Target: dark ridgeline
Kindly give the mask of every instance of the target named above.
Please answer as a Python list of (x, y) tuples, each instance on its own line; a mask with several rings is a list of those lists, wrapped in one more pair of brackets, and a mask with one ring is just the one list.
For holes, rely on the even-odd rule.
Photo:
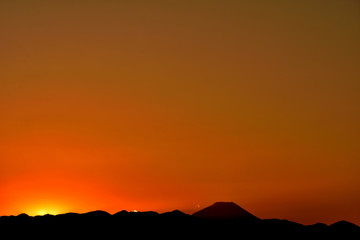
[(17, 216), (8, 216), (0, 217), (0, 239), (23, 239), (27, 238), (60, 239), (360, 239), (360, 226), (344, 221), (338, 222), (329, 226), (321, 223), (308, 226), (285, 220), (271, 219), (261, 220), (234, 203), (219, 202), (196, 213), (189, 215), (177, 210), (161, 214), (154, 212), (132, 212), (122, 211), (112, 215), (103, 211), (95, 211), (83, 214), (72, 213), (31, 217), (25, 214), (21, 214)]

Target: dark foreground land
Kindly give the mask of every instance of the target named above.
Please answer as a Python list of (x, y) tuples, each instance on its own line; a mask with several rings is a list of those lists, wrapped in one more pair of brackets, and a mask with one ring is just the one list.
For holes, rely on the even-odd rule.
[(25, 214), (0, 217), (0, 239), (78, 239), (360, 239), (360, 227), (349, 222), (341, 221), (329, 226), (324, 224), (304, 225), (284, 220), (271, 219), (263, 220), (247, 213), (234, 214), (230, 211), (226, 212), (226, 207), (222, 215), (221, 209), (205, 209), (196, 214), (190, 215), (177, 211), (160, 214), (155, 212), (132, 212), (122, 211), (112, 215), (103, 211), (96, 211), (82, 214), (70, 213), (53, 216), (49, 215), (32, 217)]

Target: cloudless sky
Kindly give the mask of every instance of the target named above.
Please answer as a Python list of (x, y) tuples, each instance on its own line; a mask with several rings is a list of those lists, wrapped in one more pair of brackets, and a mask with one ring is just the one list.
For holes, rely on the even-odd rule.
[(84, 212), (99, 209), (114, 213), (123, 209), (165, 211), (177, 209), (191, 213), (216, 201), (233, 201), (260, 218), (283, 218), (308, 224), (318, 222), (332, 223), (342, 219), (360, 224), (360, 9), (360, 2), (355, 0), (307, 0), (303, 1), (265, 0), (123, 1), (101, 0), (46, 1), (0, 0), (0, 215), (27, 213), (32, 215), (45, 213)]

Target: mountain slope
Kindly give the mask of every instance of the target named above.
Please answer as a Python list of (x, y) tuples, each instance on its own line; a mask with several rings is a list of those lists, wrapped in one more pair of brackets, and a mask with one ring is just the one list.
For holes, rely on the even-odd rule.
[(231, 219), (252, 220), (258, 220), (258, 218), (242, 208), (236, 204), (232, 202), (217, 202), (212, 205), (192, 214), (192, 216), (200, 218), (209, 219), (229, 220)]

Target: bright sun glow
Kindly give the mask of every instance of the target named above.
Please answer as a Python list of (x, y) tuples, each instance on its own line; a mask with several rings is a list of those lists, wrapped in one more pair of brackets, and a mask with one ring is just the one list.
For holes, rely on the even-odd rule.
[(55, 215), (59, 214), (59, 212), (55, 210), (42, 209), (37, 211), (36, 210), (35, 215), (47, 215), (45, 214)]
[(30, 209), (27, 210), (29, 211), (25, 211), (27, 214), (32, 216), (45, 215), (49, 214), (51, 215), (55, 215), (59, 214), (64, 213), (63, 208), (56, 206), (47, 206), (41, 205), (43, 206), (37, 206)]

